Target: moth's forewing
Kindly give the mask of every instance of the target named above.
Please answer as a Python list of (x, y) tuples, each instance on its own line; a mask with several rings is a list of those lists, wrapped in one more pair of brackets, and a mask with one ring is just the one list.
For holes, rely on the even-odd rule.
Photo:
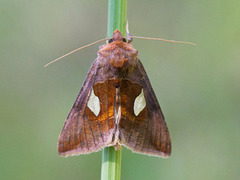
[(169, 133), (161, 110), (146, 73), (141, 63), (137, 57), (137, 50), (133, 48), (130, 44), (123, 42), (123, 38), (120, 31), (116, 30), (113, 35), (113, 42), (102, 46), (98, 52), (98, 57), (93, 64), (89, 72), (81, 90), (66, 120), (59, 138), (58, 147), (59, 154), (64, 156), (91, 153), (107, 146), (114, 146), (123, 145), (135, 152), (152, 155), (167, 157), (171, 154), (171, 142)]
[[(107, 92), (109, 91), (108, 87), (103, 84), (95, 84), (95, 76), (99, 62), (97, 58), (91, 68), (74, 104), (66, 120), (63, 128), (59, 137), (58, 146), (58, 151), (60, 155), (65, 156), (83, 154), (90, 153), (98, 150), (104, 147), (107, 142), (111, 141), (112, 132), (111, 130), (113, 127), (113, 118), (107, 118), (111, 116), (108, 110), (111, 104), (110, 99)], [(95, 100), (101, 102), (106, 102), (105, 108), (103, 103), (101, 103), (101, 109), (98, 113), (99, 118), (90, 110), (88, 106), (88, 102), (91, 96), (92, 92), (100, 99)]]
[[(164, 117), (157, 100), (154, 92), (152, 88), (149, 80), (143, 66), (138, 59), (137, 68), (134, 73), (123, 82), (121, 90), (122, 106), (122, 118), (120, 122), (120, 137), (122, 144), (131, 149), (135, 152), (165, 157), (169, 156), (171, 152), (171, 142), (169, 132), (165, 122)], [(138, 115), (134, 110), (134, 106), (141, 106), (139, 105), (133, 104), (137, 102), (138, 103), (144, 103), (146, 104), (139, 108), (142, 108)], [(141, 96), (142, 91), (144, 95), (143, 101), (136, 101), (136, 98)]]

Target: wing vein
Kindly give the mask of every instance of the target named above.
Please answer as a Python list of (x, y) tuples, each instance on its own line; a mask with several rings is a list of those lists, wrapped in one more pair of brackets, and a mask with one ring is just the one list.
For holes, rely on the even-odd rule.
[(83, 126), (84, 130), (85, 137), (87, 148), (89, 150), (88, 142), (86, 133), (85, 124), (85, 118), (84, 121), (83, 125), (84, 127)]
[(139, 140), (139, 138), (142, 132), (143, 128), (145, 125), (145, 124), (144, 122), (141, 126), (141, 128), (139, 130), (139, 134), (138, 134), (136, 142), (134, 147), (136, 148)]
[(96, 146), (95, 137), (92, 129), (90, 121), (86, 118), (89, 125), (90, 130), (93, 137), (93, 140), (96, 148)]
[(146, 132), (144, 136), (144, 139), (143, 144), (141, 150), (142, 152), (145, 144), (146, 138), (146, 137), (148, 133), (149, 120), (148, 122), (147, 120), (147, 125)]

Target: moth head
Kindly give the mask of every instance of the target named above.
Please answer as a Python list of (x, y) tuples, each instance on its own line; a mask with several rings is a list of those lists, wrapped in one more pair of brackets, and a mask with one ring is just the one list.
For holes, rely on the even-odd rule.
[(108, 43), (111, 43), (115, 41), (119, 41), (126, 42), (126, 38), (123, 37), (121, 33), (117, 28), (113, 33), (113, 35), (111, 39), (109, 39)]

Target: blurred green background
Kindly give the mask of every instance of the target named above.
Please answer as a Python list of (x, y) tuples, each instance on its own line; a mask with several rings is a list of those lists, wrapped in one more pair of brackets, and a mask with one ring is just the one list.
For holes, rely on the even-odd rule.
[[(239, 179), (240, 171), (240, 37), (240, 0), (223, 0), (213, 1), (203, 0), (189, 1), (168, 0), (154, 1), (133, 0), (128, 2), (128, 17), (131, 34), (142, 36), (153, 37), (196, 42), (197, 46), (134, 39), (133, 46), (139, 50), (139, 57), (144, 65), (164, 113), (171, 135), (173, 146), (172, 156), (168, 159), (159, 158), (136, 154), (124, 148), (122, 156), (122, 180), (159, 180), (163, 179), (194, 180), (213, 180)], [(0, 0), (0, 180), (34, 180), (51, 179), (91, 180), (100, 179), (101, 161), (101, 152), (74, 157), (62, 158), (57, 155), (57, 140), (65, 120), (75, 100), (92, 62), (96, 57), (99, 44), (78, 52), (47, 68), (42, 67), (48, 62), (76, 48), (105, 37), (107, 32), (107, 1), (87, 0), (72, 0), (68, 1), (46, 0)]]

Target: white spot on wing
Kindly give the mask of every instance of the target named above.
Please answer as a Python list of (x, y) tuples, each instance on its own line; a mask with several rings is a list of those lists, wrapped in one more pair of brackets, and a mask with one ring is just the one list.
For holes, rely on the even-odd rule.
[(135, 99), (134, 104), (134, 112), (137, 117), (141, 111), (145, 108), (146, 104), (145, 98), (144, 95), (143, 88), (139, 96)]
[(92, 112), (97, 116), (99, 115), (100, 111), (100, 102), (98, 97), (94, 94), (94, 90), (92, 88), (90, 96), (88, 100), (87, 105)]

